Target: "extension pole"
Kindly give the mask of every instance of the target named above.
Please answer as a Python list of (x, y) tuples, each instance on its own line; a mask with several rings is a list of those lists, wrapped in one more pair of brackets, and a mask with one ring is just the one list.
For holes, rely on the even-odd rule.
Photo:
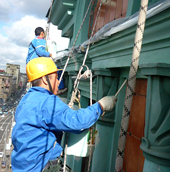
[(122, 172), (123, 162), (124, 153), (126, 141), (126, 137), (129, 121), (130, 114), (133, 97), (134, 90), (135, 88), (137, 71), (138, 69), (139, 58), (141, 49), (143, 36), (145, 24), (147, 8), (148, 4), (148, 0), (141, 0), (141, 9), (140, 7), (138, 22), (136, 31), (134, 47), (133, 48), (133, 52), (130, 70), (129, 75), (129, 77), (126, 90), (125, 100), (124, 104), (123, 113), (121, 124), (120, 134), (119, 137), (117, 153), (115, 168), (115, 172)]

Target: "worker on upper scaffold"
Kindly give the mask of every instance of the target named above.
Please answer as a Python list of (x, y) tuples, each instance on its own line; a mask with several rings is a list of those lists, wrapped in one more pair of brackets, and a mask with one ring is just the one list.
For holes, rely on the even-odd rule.
[(44, 39), (45, 35), (44, 29), (41, 27), (37, 27), (35, 30), (35, 36), (36, 36), (31, 42), (29, 45), (27, 58), (26, 59), (26, 64), (31, 60), (38, 57), (52, 57), (52, 53), (51, 55), (50, 53), (46, 51), (46, 40)]
[[(31, 60), (35, 58), (42, 57), (51, 57), (52, 59), (52, 53), (51, 53), (47, 51), (46, 50), (46, 40), (44, 39), (45, 35), (44, 29), (41, 27), (37, 27), (35, 30), (35, 36), (36, 36), (31, 42), (28, 49), (28, 54), (26, 60), (26, 64)], [(59, 84), (59, 89), (58, 94), (62, 94), (63, 92), (67, 91), (67, 88), (64, 87), (64, 81), (62, 78), (60, 85)], [(27, 85), (28, 89), (31, 87), (31, 84), (29, 84)], [(61, 71), (58, 72), (59, 78), (61, 74)]]

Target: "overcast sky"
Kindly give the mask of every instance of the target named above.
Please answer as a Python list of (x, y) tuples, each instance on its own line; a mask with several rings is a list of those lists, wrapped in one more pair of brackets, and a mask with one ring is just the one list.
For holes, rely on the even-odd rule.
[[(28, 49), (29, 44), (35, 36), (34, 32), (35, 28), (39, 26), (45, 28), (47, 24), (47, 18), (45, 17), (48, 10), (51, 4), (51, 0), (0, 0), (0, 60), (0, 69), (6, 69), (6, 63), (16, 64), (20, 65), (21, 72), (25, 73), (26, 63), (25, 65)], [(68, 39), (64, 38), (61, 38), (61, 31), (58, 31), (56, 27), (50, 24), (50, 39), (56, 41), (57, 45), (57, 51), (62, 50), (68, 48)]]

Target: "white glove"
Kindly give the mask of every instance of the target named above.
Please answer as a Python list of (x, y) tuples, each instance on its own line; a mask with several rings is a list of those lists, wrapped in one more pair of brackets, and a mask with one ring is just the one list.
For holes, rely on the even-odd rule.
[(117, 98), (114, 96), (108, 96), (104, 97), (98, 101), (101, 106), (103, 111), (111, 111), (114, 107), (116, 104)]

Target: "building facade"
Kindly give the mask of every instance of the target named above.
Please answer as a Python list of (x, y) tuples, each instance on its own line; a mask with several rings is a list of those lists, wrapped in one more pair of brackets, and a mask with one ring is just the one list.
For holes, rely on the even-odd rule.
[(13, 87), (13, 79), (12, 75), (2, 74), (0, 74), (0, 97), (1, 101), (6, 101), (8, 97), (10, 97), (12, 93)]
[(7, 63), (6, 66), (6, 73), (15, 77), (16, 77), (16, 81), (15, 79), (16, 83), (14, 84), (16, 84), (16, 88), (17, 90), (20, 83), (19, 81), (20, 77), (20, 65), (12, 64)]
[[(93, 0), (90, 9), (86, 14), (86, 12), (91, 0), (54, 0), (50, 17), (51, 23), (58, 26), (58, 29), (62, 30), (62, 36), (70, 39), (69, 49), (71, 49), (85, 15), (87, 14), (74, 48), (74, 52), (70, 59), (64, 75), (65, 79), (65, 86), (69, 88), (67, 94), (59, 95), (69, 103), (72, 94), (74, 81), (83, 62), (85, 51), (89, 42), (91, 41), (90, 47), (87, 58), (86, 64), (93, 72), (92, 93), (93, 103), (97, 101), (104, 96), (109, 95), (115, 95), (122, 84), (128, 77), (131, 64), (134, 42), (140, 5), (140, 1), (131, 0), (110, 0), (104, 1), (100, 0)], [(122, 171), (131, 172), (155, 172), (159, 171), (166, 172), (170, 172), (170, 127), (169, 122), (170, 116), (169, 109), (170, 105), (169, 101), (170, 97), (169, 91), (170, 83), (170, 62), (169, 58), (170, 50), (170, 34), (169, 30), (170, 24), (170, 0), (149, 0), (146, 23), (140, 56), (139, 65), (133, 99), (128, 130), (126, 136), (126, 143), (124, 155), (123, 167)], [(97, 133), (95, 148), (92, 156), (90, 172), (110, 172), (115, 171), (118, 144), (126, 90), (124, 86), (118, 96), (118, 100), (113, 111), (107, 112), (104, 118), (100, 117), (95, 126)], [(87, 172), (89, 163), (89, 156), (85, 157), (78, 157), (73, 154), (67, 156), (67, 164), (75, 172)], [(88, 79), (87, 81), (81, 81), (79, 85), (79, 90), (81, 94), (81, 107), (88, 107), (90, 99), (90, 83)], [(69, 55), (70, 51), (66, 50), (55, 59), (58, 66), (63, 68)], [(92, 40), (89, 40), (95, 21), (96, 23)], [(103, 2), (97, 22), (96, 19), (101, 2)], [(70, 140), (79, 136), (70, 135)], [(65, 146), (63, 141), (63, 147)]]
[(26, 86), (27, 82), (27, 78), (26, 74), (20, 74), (20, 65), (12, 64), (8, 64), (7, 62), (6, 67), (6, 72), (3, 70), (0, 71), (0, 96), (1, 104), (4, 100), (5, 102), (9, 97), (14, 95), (17, 91), (19, 89), (24, 89)]
[(24, 73), (20, 73), (20, 88), (23, 89), (26, 87), (28, 80), (27, 75)]

